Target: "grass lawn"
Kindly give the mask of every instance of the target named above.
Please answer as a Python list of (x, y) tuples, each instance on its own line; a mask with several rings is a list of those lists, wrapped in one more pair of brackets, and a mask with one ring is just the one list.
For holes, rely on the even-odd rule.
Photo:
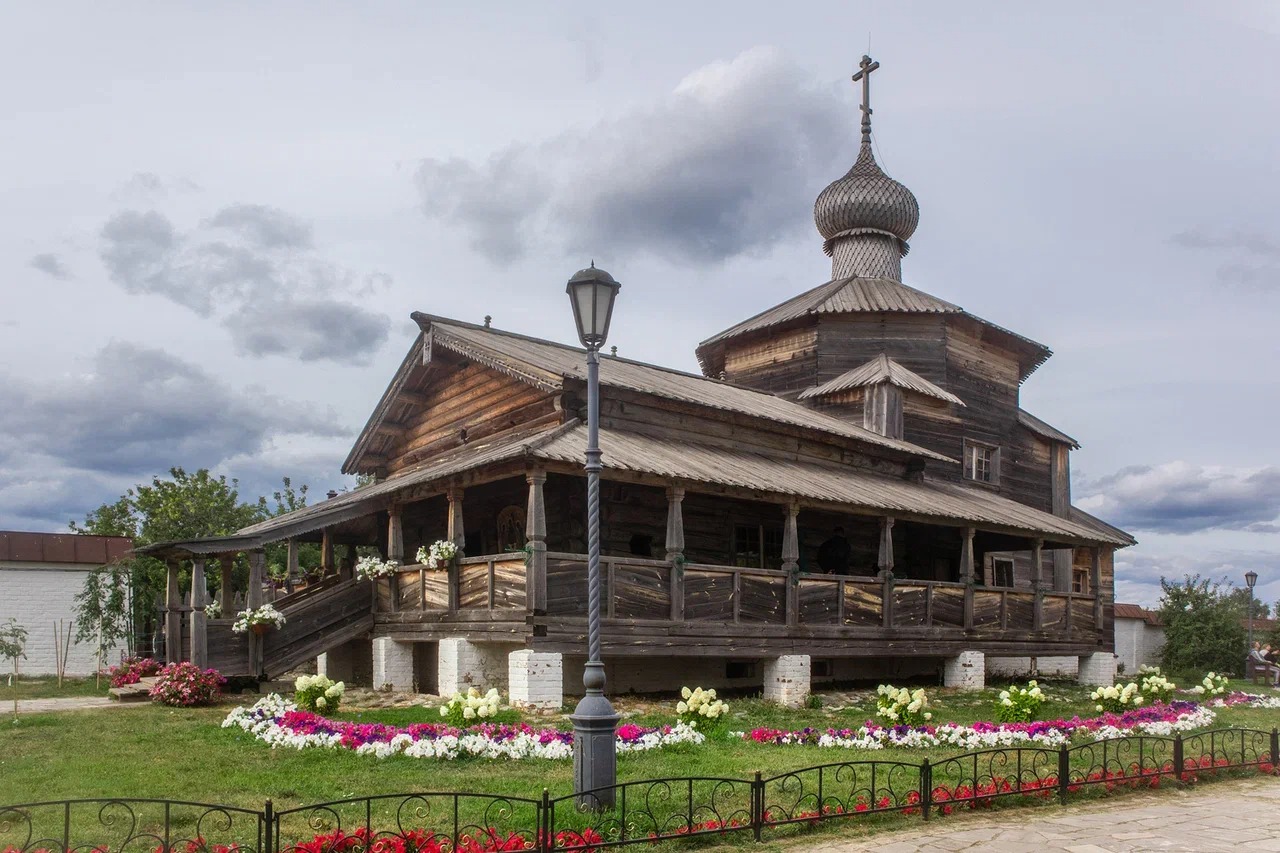
[[(426, 760), (397, 756), (382, 760), (345, 750), (273, 750), (239, 730), (219, 727), (231, 706), (251, 703), (254, 697), (239, 697), (215, 708), (180, 710), (160, 706), (25, 715), (15, 724), (0, 716), (0, 804), (78, 798), (111, 797), (178, 799), (259, 809), (269, 797), (277, 810), (344, 798), (417, 791), (473, 791), (537, 799), (545, 786), (555, 797), (572, 791), (571, 761)], [(926, 755), (931, 761), (961, 753), (962, 749), (856, 751), (800, 746), (775, 746), (730, 739), (713, 745), (680, 745), (650, 752), (618, 756), (619, 781), (695, 775), (746, 778), (759, 769), (767, 776), (824, 763), (866, 760), (920, 762)], [(732, 729), (857, 727), (874, 714), (874, 699), (843, 709), (783, 709), (752, 699), (732, 699)], [(990, 720), (997, 687), (978, 693), (960, 693), (930, 688), (933, 723)], [(1047, 684), (1050, 699), (1040, 717), (1096, 716), (1087, 689), (1072, 684)], [(1280, 724), (1280, 711), (1243, 708), (1218, 708), (1214, 728), (1236, 726), (1269, 730)], [(433, 708), (343, 711), (341, 719), (399, 724), (440, 721)], [(629, 722), (652, 725), (672, 722), (674, 701), (652, 702), (621, 698), (617, 703)], [(568, 729), (568, 720), (553, 718), (533, 722)], [(398, 801), (375, 807), (390, 821)], [(1239, 681), (1236, 689), (1259, 690)], [(0, 835), (0, 850), (12, 840)]]
[(93, 678), (65, 678), (60, 688), (55, 676), (20, 676), (11, 683), (9, 677), (0, 676), (0, 708), (7, 702), (11, 704), (15, 688), (19, 699), (36, 699), (64, 697), (106, 696), (110, 685), (105, 676), (98, 685)]

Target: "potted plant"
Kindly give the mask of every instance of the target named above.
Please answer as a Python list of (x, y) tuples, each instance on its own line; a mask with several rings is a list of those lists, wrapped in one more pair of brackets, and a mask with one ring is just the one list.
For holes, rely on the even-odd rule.
[(438, 540), (429, 547), (423, 546), (418, 549), (416, 556), (419, 563), (432, 570), (444, 570), (458, 555), (458, 549), (454, 542), (446, 540)]
[(252, 632), (260, 636), (273, 629), (278, 629), (284, 626), (286, 619), (272, 604), (268, 603), (257, 608), (247, 609), (239, 613), (235, 622), (232, 627), (233, 632), (238, 633)]

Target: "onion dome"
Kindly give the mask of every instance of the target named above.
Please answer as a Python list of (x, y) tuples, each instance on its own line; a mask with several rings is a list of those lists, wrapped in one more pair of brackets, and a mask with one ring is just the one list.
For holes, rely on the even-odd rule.
[(869, 141), (864, 141), (855, 164), (846, 175), (828, 185), (817, 197), (814, 210), (815, 224), (824, 241), (824, 251), (830, 256), (834, 241), (842, 236), (876, 232), (895, 237), (901, 244), (901, 253), (906, 254), (906, 241), (912, 236), (919, 222), (919, 205), (913, 193), (904, 185), (886, 175), (876, 162)]

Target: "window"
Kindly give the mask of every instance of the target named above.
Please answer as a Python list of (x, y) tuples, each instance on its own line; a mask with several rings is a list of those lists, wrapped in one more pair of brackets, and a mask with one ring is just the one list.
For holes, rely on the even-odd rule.
[(994, 586), (1001, 587), (1012, 588), (1014, 584), (1014, 560), (1005, 558), (993, 558), (993, 564)]
[(732, 564), (740, 567), (777, 569), (781, 567), (782, 529), (780, 525), (738, 524), (733, 527)]
[(999, 478), (999, 447), (971, 441), (966, 439), (964, 445), (964, 475), (967, 479), (987, 483), (997, 483)]
[(757, 677), (757, 666), (755, 661), (737, 661), (729, 660), (725, 662), (725, 676), (729, 679), (734, 679), (753, 678)]
[(1073, 570), (1072, 590), (1074, 593), (1089, 594), (1089, 569), (1077, 568)]

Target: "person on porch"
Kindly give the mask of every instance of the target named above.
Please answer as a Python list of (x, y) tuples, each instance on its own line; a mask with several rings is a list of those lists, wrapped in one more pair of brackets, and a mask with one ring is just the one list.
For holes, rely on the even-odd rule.
[(817, 562), (823, 573), (848, 575), (852, 556), (852, 549), (848, 541), (845, 537), (843, 527), (835, 527), (833, 535), (820, 545), (817, 556)]

